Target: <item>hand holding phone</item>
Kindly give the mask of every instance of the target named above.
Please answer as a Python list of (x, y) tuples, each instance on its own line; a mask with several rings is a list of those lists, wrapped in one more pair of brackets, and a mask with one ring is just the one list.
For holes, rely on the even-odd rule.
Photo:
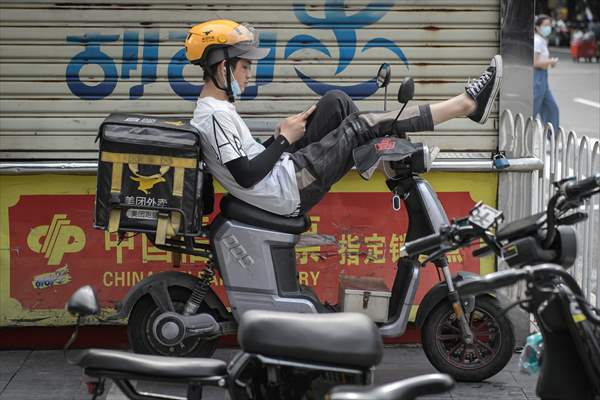
[(304, 111), (298, 114), (289, 117), (282, 121), (277, 127), (275, 132), (276, 136), (280, 134), (284, 136), (288, 141), (291, 144), (300, 139), (304, 134), (306, 127), (306, 121), (308, 118), (316, 108), (316, 105), (313, 105)]

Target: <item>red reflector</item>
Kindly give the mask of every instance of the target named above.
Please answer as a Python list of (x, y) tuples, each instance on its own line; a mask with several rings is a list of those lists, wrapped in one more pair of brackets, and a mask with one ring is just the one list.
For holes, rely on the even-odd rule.
[(98, 383), (99, 382), (87, 382), (87, 389), (89, 394), (94, 394), (96, 390)]

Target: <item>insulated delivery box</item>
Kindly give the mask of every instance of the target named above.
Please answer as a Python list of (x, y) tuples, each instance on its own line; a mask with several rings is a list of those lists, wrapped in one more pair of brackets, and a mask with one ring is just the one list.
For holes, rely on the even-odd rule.
[(201, 150), (199, 132), (186, 120), (130, 114), (111, 114), (100, 126), (98, 136), (100, 142), (94, 227), (114, 232), (139, 232), (148, 234), (155, 243), (160, 245), (173, 238), (199, 236), (202, 230), (201, 224), (203, 212), (212, 213), (212, 178), (202, 170)]

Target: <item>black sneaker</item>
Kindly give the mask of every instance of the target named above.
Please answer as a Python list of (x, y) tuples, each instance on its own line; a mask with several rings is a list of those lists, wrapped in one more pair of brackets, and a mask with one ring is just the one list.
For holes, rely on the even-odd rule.
[(499, 90), (502, 77), (502, 57), (496, 54), (492, 59), (489, 66), (478, 79), (468, 82), (465, 88), (466, 93), (476, 102), (477, 106), (475, 111), (468, 117), (472, 120), (481, 124), (486, 122), (492, 107), (495, 98)]

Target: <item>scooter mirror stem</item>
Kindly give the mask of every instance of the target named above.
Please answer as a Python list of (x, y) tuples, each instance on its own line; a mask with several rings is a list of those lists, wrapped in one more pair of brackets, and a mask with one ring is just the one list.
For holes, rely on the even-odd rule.
[(69, 359), (67, 355), (67, 351), (77, 338), (81, 320), (81, 316), (79, 315), (78, 314), (75, 328), (71, 336), (63, 348), (63, 354), (65, 359), (69, 364), (74, 365), (76, 363)]
[(384, 91), (384, 105), (383, 110), (384, 108), (384, 112), (387, 111), (387, 94), (388, 90), (387, 86), (385, 86)]
[(392, 127), (397, 121), (399, 117), (405, 108), (408, 103), (404, 103), (402, 107), (395, 118), (394, 123), (393, 122)]
[(379, 88), (384, 87), (384, 111), (387, 111), (387, 97), (388, 87), (391, 77), (391, 67), (389, 63), (385, 63), (380, 66), (376, 78), (376, 83)]

